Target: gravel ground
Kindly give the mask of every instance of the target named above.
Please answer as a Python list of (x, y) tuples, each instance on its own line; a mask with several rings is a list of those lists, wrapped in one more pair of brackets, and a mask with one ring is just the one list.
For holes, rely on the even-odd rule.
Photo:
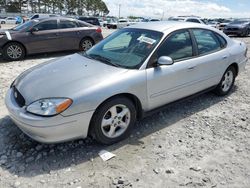
[[(0, 63), (0, 187), (42, 187), (46, 188), (53, 187), (70, 187), (74, 188), (97, 187), (172, 187), (231, 187), (246, 188), (250, 186), (250, 64), (248, 64), (245, 70), (237, 79), (232, 93), (226, 97), (218, 97), (211, 93), (204, 94), (196, 98), (174, 104), (165, 109), (138, 122), (133, 133), (130, 138), (112, 146), (103, 146), (90, 139), (80, 140), (59, 144), (49, 145), (37, 143), (26, 136), (16, 127), (7, 114), (4, 104), (4, 96), (12, 80), (20, 73), (30, 67), (50, 59), (65, 55), (65, 52), (56, 54), (42, 55), (30, 57), (26, 60), (18, 62)], [(97, 153), (103, 149), (107, 150), (116, 154), (115, 158), (104, 163)], [(247, 43), (250, 50), (250, 37), (240, 39)]]

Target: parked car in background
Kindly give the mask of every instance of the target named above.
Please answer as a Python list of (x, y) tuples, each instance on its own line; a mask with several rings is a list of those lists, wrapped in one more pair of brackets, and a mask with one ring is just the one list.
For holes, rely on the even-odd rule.
[(6, 17), (0, 17), (0, 23), (2, 24), (6, 23), (5, 22)]
[(107, 28), (110, 29), (121, 29), (122, 28), (130, 25), (130, 22), (126, 19), (119, 19), (116, 23), (116, 21), (108, 23), (107, 24)]
[(59, 15), (53, 14), (35, 14), (31, 16), (30, 19), (30, 20), (37, 19), (48, 18), (52, 17), (56, 17)]
[(1, 19), (1, 24), (16, 24), (17, 19), (14, 17), (6, 17), (5, 19)]
[(61, 17), (52, 17), (54, 18), (41, 19), (37, 19), (31, 20), (25, 23), (8, 30), (0, 30), (0, 47), (4, 58), (8, 60), (18, 60), (23, 59), (26, 55), (38, 53), (49, 52), (61, 51), (68, 50), (81, 50), (86, 51), (94, 45), (103, 39), (101, 28), (100, 28), (79, 20)]
[(191, 22), (196, 23), (205, 24), (204, 21), (201, 21), (203, 20), (197, 17), (185, 17), (179, 16), (177, 17), (171, 17), (167, 20), (174, 21), (178, 21)]
[(232, 20), (228, 19), (230, 20), (225, 19), (221, 22), (220, 23), (218, 29), (223, 31), (225, 27), (226, 26), (234, 20)]
[(217, 29), (219, 29), (219, 25), (220, 23), (216, 21), (208, 21), (206, 24)]
[(101, 26), (99, 21), (98, 18), (92, 17), (79, 17), (78, 19), (82, 21), (86, 22), (93, 25), (100, 26)]
[(153, 19), (149, 19), (149, 22), (161, 21), (159, 20), (161, 19), (151, 18)]
[(231, 91), (236, 77), (243, 70), (248, 60), (247, 55), (247, 48), (245, 43), (231, 39), (217, 29), (201, 24), (177, 22), (152, 22), (148, 23), (138, 24), (120, 30), (110, 35), (85, 53), (68, 56), (36, 66), (18, 76), (12, 84), (6, 95), (5, 102), (11, 117), (18, 127), (29, 136), (38, 141), (49, 143), (59, 142), (86, 137), (90, 135), (99, 142), (105, 144), (112, 144), (128, 137), (133, 128), (136, 121), (147, 113), (168, 103), (196, 94), (213, 89), (220, 96), (226, 95)]
[(250, 33), (250, 19), (238, 19), (236, 20), (235, 20), (226, 26), (225, 27), (223, 31), (225, 34), (230, 35), (244, 36), (248, 36)]

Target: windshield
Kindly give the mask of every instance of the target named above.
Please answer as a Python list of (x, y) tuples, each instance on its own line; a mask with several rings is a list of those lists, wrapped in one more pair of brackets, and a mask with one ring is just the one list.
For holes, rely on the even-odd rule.
[(235, 20), (230, 24), (241, 24), (248, 23), (250, 21), (248, 20)]
[(26, 22), (15, 27), (10, 30), (12, 30), (16, 31), (27, 30), (29, 29), (33, 26), (34, 22), (35, 21), (29, 21), (27, 22)]
[(96, 59), (100, 61), (114, 66), (126, 68), (131, 69), (139, 68), (143, 62), (148, 56), (159, 42), (163, 35), (161, 32), (154, 31), (141, 29), (126, 28), (118, 31), (114, 33), (92, 48), (85, 53), (84, 54), (85, 57)]
[(169, 18), (169, 21), (184, 21), (184, 18)]

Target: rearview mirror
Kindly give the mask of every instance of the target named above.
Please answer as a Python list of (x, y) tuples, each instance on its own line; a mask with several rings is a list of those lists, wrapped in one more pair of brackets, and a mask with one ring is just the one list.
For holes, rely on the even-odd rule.
[(167, 56), (162, 56), (158, 59), (157, 64), (161, 66), (162, 65), (172, 65), (174, 63), (172, 58)]
[(31, 33), (39, 31), (39, 29), (37, 28), (31, 28), (30, 31)]

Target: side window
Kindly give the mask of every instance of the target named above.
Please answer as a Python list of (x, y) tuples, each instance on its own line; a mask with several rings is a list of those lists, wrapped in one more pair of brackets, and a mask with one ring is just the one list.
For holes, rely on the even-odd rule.
[(57, 29), (57, 20), (48, 20), (50, 21), (45, 21), (34, 26), (34, 28), (40, 30), (38, 31), (49, 30)]
[(200, 21), (196, 19), (187, 19), (187, 22), (200, 23)]
[(73, 21), (65, 20), (60, 20), (59, 28), (60, 27), (62, 29), (70, 28), (74, 28), (78, 27), (77, 23)]
[(83, 22), (79, 21), (78, 23), (79, 27), (88, 27), (88, 25), (87, 25)]
[(35, 15), (30, 19), (35, 19), (39, 18), (39, 15)]
[(103, 47), (104, 51), (106, 49), (113, 49), (111, 48), (116, 49), (126, 48), (128, 47), (130, 43), (132, 38), (130, 33), (129, 32), (125, 32), (123, 33), (120, 35), (119, 35), (115, 38), (104, 45)]
[(192, 57), (193, 55), (193, 50), (192, 41), (189, 32), (186, 30), (183, 30), (175, 32), (168, 37), (160, 47), (157, 52), (157, 56), (158, 58), (162, 56), (168, 56), (172, 58), (174, 60), (178, 60)]
[(215, 34), (219, 40), (220, 42), (221, 48), (225, 48), (227, 46), (227, 42), (226, 39), (223, 39), (225, 38), (220, 35), (216, 33)]
[(201, 29), (194, 29), (193, 32), (196, 39), (196, 40), (198, 47), (198, 51), (199, 55), (211, 53), (210, 52), (218, 51), (217, 50), (221, 49), (221, 47), (220, 43), (218, 39), (214, 34), (212, 31)]

